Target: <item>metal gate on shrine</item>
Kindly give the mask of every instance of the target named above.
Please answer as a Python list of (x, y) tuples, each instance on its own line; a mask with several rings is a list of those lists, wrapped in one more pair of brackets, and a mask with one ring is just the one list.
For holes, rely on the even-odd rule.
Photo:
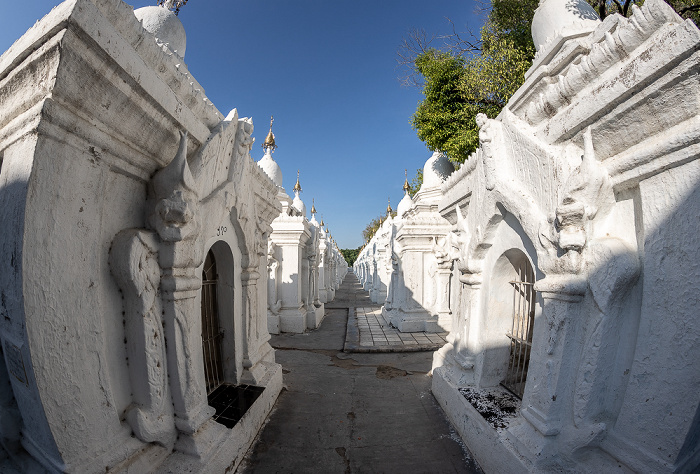
[(535, 280), (533, 268), (526, 258), (517, 270), (518, 278), (509, 282), (513, 289), (513, 301), (512, 324), (511, 331), (506, 335), (510, 340), (510, 350), (508, 367), (505, 379), (500, 384), (522, 399), (524, 392), (532, 345), (535, 310), (535, 295), (534, 284)]
[(202, 274), (201, 316), (202, 320), (202, 336), (203, 354), (207, 394), (213, 392), (224, 380), (221, 342), (223, 335), (219, 322), (217, 293), (218, 277), (213, 251), (209, 250), (206, 257)]

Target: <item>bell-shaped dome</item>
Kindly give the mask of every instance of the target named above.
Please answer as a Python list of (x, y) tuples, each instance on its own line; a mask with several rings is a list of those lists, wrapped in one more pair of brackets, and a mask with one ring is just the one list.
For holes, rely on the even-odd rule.
[(134, 14), (138, 20), (142, 22), (144, 29), (152, 34), (163, 43), (167, 43), (169, 48), (179, 56), (184, 58), (186, 49), (186, 35), (185, 30), (181, 22), (173, 12), (166, 8), (159, 6), (148, 6), (134, 10)]
[(271, 153), (271, 148), (266, 148), (265, 154), (261, 160), (257, 162), (260, 167), (272, 180), (280, 189), (282, 187), (283, 179), (281, 169), (277, 163), (273, 160)]
[(306, 207), (302, 200), (300, 198), (298, 193), (297, 191), (293, 200), (292, 205), (296, 210), (300, 212), (302, 216), (306, 216)]
[(440, 186), (444, 180), (454, 172), (454, 166), (445, 155), (439, 152), (434, 152), (432, 156), (425, 162), (423, 173), (423, 183), (420, 189)]
[(397, 217), (402, 218), (405, 213), (409, 211), (413, 203), (412, 199), (406, 191), (404, 196), (397, 206)]
[(533, 41), (537, 50), (553, 38), (569, 29), (578, 30), (587, 30), (591, 31), (596, 28), (600, 20), (594, 9), (584, 0), (541, 0), (535, 12), (531, 27)]

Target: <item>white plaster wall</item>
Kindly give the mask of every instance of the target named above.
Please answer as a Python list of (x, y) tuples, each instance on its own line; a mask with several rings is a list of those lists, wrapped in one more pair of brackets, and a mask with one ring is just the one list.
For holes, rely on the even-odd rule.
[[(700, 237), (697, 231), (698, 216), (700, 216), (700, 161), (694, 161), (686, 165), (666, 171), (640, 183), (641, 205), (641, 219), (644, 224), (643, 239), (644, 264), (642, 278), (643, 291), (639, 328), (633, 360), (625, 370), (629, 372), (629, 380), (618, 419), (606, 443), (610, 450), (619, 450), (625, 457), (624, 461), (635, 468), (643, 470), (650, 466), (654, 469), (671, 469), (674, 465), (680, 469), (697, 448), (697, 442), (685, 438), (686, 434), (700, 430), (697, 414), (699, 408), (700, 378), (689, 376), (697, 369), (700, 358), (700, 328), (697, 317), (700, 305)], [(658, 416), (658, 423), (644, 422), (651, 412)]]
[[(42, 445), (41, 457), (53, 460), (53, 464), (60, 465), (60, 455), (53, 439), (44, 410), (41, 405), (37, 388), (37, 381), (31, 362), (31, 350), (27, 342), (24, 321), (14, 315), (25, 314), (25, 304), (23, 291), (24, 251), (22, 243), (27, 217), (26, 207), (27, 185), (32, 169), (32, 161), (24, 159), (33, 153), (36, 146), (37, 136), (25, 136), (1, 151), (3, 159), (0, 175), (0, 216), (4, 226), (4, 231), (0, 233), (0, 298), (2, 317), (0, 321), (4, 343), (3, 351), (5, 358), (5, 363), (18, 368), (10, 371), (10, 379), (18, 406), (22, 414), (23, 424), (17, 427), (23, 431), (22, 439), (17, 435), (16, 442), (22, 440), (25, 445)], [(17, 379), (18, 373), (22, 380)]]
[[(130, 430), (119, 423), (130, 393), (124, 353), (121, 304), (106, 306), (114, 301), (108, 294), (117, 290), (109, 271), (107, 260), (112, 230), (122, 229), (143, 223), (143, 209), (122, 192), (107, 196), (104, 191), (112, 179), (105, 164), (91, 163), (87, 145), (82, 151), (50, 139), (40, 139), (37, 147), (27, 202), (27, 213), (33, 217), (27, 220), (24, 235), (25, 256), (24, 279), (25, 310), (29, 343), (35, 360), (50, 360), (55, 363), (35, 367), (39, 389), (50, 419), (75, 435), (55, 437), (60, 449), (66, 459), (85, 459), (86, 453), (102, 453), (127, 440)], [(145, 200), (145, 184), (135, 196)], [(84, 444), (75, 443), (73, 439), (82, 439)], [(47, 308), (53, 313), (47, 318)], [(95, 404), (104, 408), (94, 410)], [(53, 278), (46, 279), (47, 271)], [(120, 222), (118, 217), (128, 217)], [(66, 179), (57, 180), (56, 175)], [(118, 362), (110, 367), (109, 362)]]

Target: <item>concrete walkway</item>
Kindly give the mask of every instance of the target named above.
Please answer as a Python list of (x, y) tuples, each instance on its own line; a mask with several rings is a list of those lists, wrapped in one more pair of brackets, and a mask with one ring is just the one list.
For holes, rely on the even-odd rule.
[(430, 391), (432, 351), (418, 352), (351, 353), (341, 352), (346, 342), (348, 308), (371, 308), (372, 304), (350, 272), (332, 304), (327, 305), (326, 317), (319, 329), (306, 334), (273, 336), (271, 343), (276, 349), (276, 360), (283, 365), (285, 386), (268, 420), (241, 464), (238, 473), (481, 473), (471, 456), (447, 421)]

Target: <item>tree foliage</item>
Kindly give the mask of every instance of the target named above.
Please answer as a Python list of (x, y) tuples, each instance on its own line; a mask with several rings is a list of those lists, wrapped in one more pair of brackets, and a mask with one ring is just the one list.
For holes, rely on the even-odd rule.
[[(462, 163), (478, 146), (478, 128), (474, 117), (481, 112), (494, 119), (524, 81), (524, 75), (532, 63), (535, 51), (531, 35), (531, 22), (540, 0), (492, 0), (483, 4), (488, 13), (478, 38), (471, 33), (466, 41), (456, 32), (450, 35), (430, 38), (424, 31), (414, 30), (404, 41), (399, 56), (399, 63), (410, 68), (410, 73), (404, 77), (404, 83), (421, 87), (424, 96), (411, 120), (414, 129), (430, 150), (444, 152), (453, 162)], [(587, 0), (603, 19), (614, 12), (630, 17), (633, 5), (642, 6), (645, 0)], [(666, 0), (682, 17), (692, 19), (697, 25), (700, 18), (700, 0)], [(432, 46), (437, 38), (444, 40), (440, 47)]]
[(352, 267), (363, 247), (359, 247), (355, 249), (340, 249), (341, 254), (342, 254), (346, 261), (348, 265), (348, 266)]
[[(363, 238), (365, 243), (368, 243), (379, 229), (382, 223), (386, 220), (387, 216), (386, 213), (384, 213), (375, 218), (370, 221), (365, 228), (362, 233)], [(392, 218), (396, 216), (396, 212), (394, 210), (391, 214)]]
[[(465, 41), (457, 34), (451, 35), (450, 43), (441, 50), (421, 43), (424, 37), (416, 36), (410, 41), (404, 41), (404, 46), (413, 45), (415, 54), (413, 67), (420, 79), (424, 96), (410, 123), (430, 150), (444, 152), (453, 162), (462, 163), (478, 146), (478, 129), (475, 118), (478, 113), (483, 113), (494, 119), (524, 80), (524, 75), (531, 63), (535, 52), (529, 28), (538, 0), (492, 0), (492, 6), (478, 40)], [(402, 58), (410, 56), (404, 52)]]

